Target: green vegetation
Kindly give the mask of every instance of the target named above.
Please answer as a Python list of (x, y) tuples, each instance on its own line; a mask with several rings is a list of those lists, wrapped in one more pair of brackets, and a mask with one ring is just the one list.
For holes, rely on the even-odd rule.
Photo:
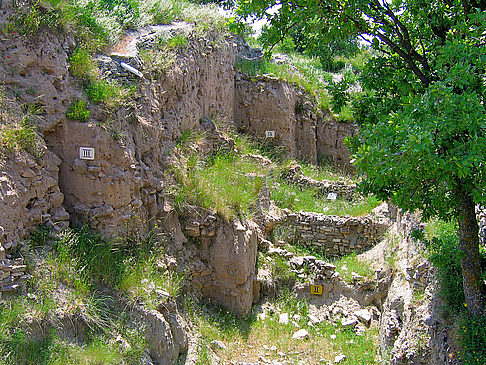
[(38, 138), (35, 127), (26, 123), (22, 123), (17, 126), (7, 126), (0, 130), (0, 146), (4, 147), (8, 151), (23, 150), (28, 152), (34, 155), (37, 153), (37, 140)]
[(295, 54), (285, 55), (286, 63), (275, 63), (265, 59), (250, 60), (242, 59), (237, 61), (236, 67), (239, 71), (252, 76), (267, 75), (279, 78), (288, 81), (305, 89), (309, 94), (318, 97), (319, 107), (324, 110), (328, 110), (331, 104), (331, 100), (325, 88), (332, 79), (332, 75), (322, 70), (318, 60), (301, 55)]
[(317, 166), (307, 163), (299, 162), (299, 164), (302, 168), (302, 172), (303, 172), (305, 176), (321, 181), (323, 180), (334, 181), (343, 181), (351, 184), (356, 183), (355, 178), (352, 174), (347, 175), (347, 174), (339, 170), (334, 166), (322, 163)]
[(89, 120), (90, 112), (87, 108), (87, 103), (83, 100), (77, 100), (70, 104), (66, 112), (66, 116), (68, 119), (80, 121), (85, 121)]
[(174, 168), (176, 178), (181, 186), (176, 197), (176, 202), (181, 206), (185, 204), (194, 204), (207, 209), (214, 209), (224, 217), (230, 218), (239, 212), (247, 216), (252, 214), (251, 207), (256, 201), (266, 176), (255, 173), (260, 170), (256, 163), (241, 156), (230, 153), (221, 153), (202, 160), (195, 155), (191, 155), (187, 159), (181, 160)]
[(40, 147), (40, 138), (37, 133), (37, 129), (38, 115), (44, 112), (42, 107), (36, 104), (28, 105), (24, 105), (20, 108), (15, 108), (11, 100), (4, 94), (3, 89), (0, 89), (0, 153), (19, 151), (25, 151), (37, 158), (41, 156), (44, 152)]
[[(235, 139), (235, 151), (230, 152), (222, 150), (203, 158), (197, 153), (198, 145), (203, 143), (204, 136), (188, 131), (183, 134), (174, 153), (172, 171), (179, 186), (171, 191), (179, 208), (189, 205), (195, 205), (208, 209), (213, 209), (218, 213), (227, 218), (243, 214), (248, 216), (253, 214), (253, 207), (260, 194), (261, 189), (264, 185), (269, 186), (271, 197), (280, 208), (287, 208), (293, 211), (301, 210), (342, 216), (347, 215), (357, 216), (367, 214), (380, 203), (374, 196), (363, 198), (358, 198), (352, 201), (338, 199), (334, 201), (326, 199), (318, 189), (298, 186), (288, 182), (284, 176), (285, 169), (292, 163), (281, 157), (276, 149), (260, 149), (257, 143), (251, 142), (248, 138), (240, 136), (233, 132), (227, 132)], [(349, 179), (327, 168), (312, 167), (304, 164), (303, 171), (308, 173), (315, 178), (330, 177), (334, 180)], [(279, 163), (274, 161), (273, 165), (263, 169), (257, 160), (246, 156), (250, 154), (266, 155), (284, 162)]]
[(10, 22), (6, 26), (3, 32), (8, 35), (20, 34), (30, 36), (36, 36), (43, 27), (56, 31), (66, 31), (74, 33), (82, 45), (91, 52), (99, 50), (116, 42), (124, 30), (152, 24), (166, 24), (176, 21), (186, 21), (196, 23), (196, 30), (201, 34), (210, 30), (224, 31), (226, 27), (226, 20), (218, 12), (216, 4), (202, 5), (183, 0), (151, 0), (147, 1), (125, 0), (73, 0), (69, 1), (51, 0), (34, 0), (30, 6), (18, 7), (18, 11), (10, 17)]
[[(101, 103), (112, 109), (118, 105), (130, 95), (134, 93), (134, 87), (121, 85), (115, 81), (111, 81), (101, 78), (96, 64), (88, 52), (82, 48), (77, 48), (73, 53), (69, 59), (71, 73), (76, 77), (80, 79), (88, 97), (92, 102)], [(82, 118), (87, 115), (89, 116), (89, 111), (83, 109), (83, 105), (84, 101), (79, 101), (71, 108), (77, 108), (66, 111), (73, 117), (69, 119), (81, 120), (75, 117)]]
[(326, 199), (318, 189), (314, 188), (297, 186), (282, 179), (274, 184), (271, 193), (271, 197), (275, 202), (278, 207), (290, 209), (292, 211), (301, 211), (314, 212), (332, 215), (346, 216), (344, 215), (358, 216), (368, 214), (374, 208), (380, 204), (380, 201), (375, 197), (371, 195), (365, 198), (360, 198), (352, 201), (348, 201), (343, 199), (330, 200)]
[[(207, 349), (214, 340), (222, 341), (226, 348), (216, 350), (218, 356), (222, 359), (223, 363), (238, 362), (259, 362), (263, 356), (268, 362), (285, 360), (291, 363), (296, 363), (303, 360), (310, 364), (318, 364), (322, 358), (329, 362), (334, 361), (334, 355), (343, 354), (347, 357), (346, 364), (377, 364), (377, 348), (375, 344), (378, 332), (374, 329), (367, 330), (363, 336), (356, 335), (354, 331), (324, 322), (313, 326), (308, 325), (309, 308), (306, 300), (298, 298), (290, 289), (285, 287), (274, 301), (265, 303), (264, 307), (269, 308), (265, 312), (265, 316), (257, 318), (256, 312), (246, 317), (238, 317), (225, 310), (218, 307), (209, 305), (196, 307), (190, 310), (194, 315), (192, 321), (197, 327), (201, 336), (199, 340), (199, 364), (206, 364), (207, 355)], [(292, 339), (292, 335), (298, 328), (304, 328), (308, 330), (309, 338), (305, 340)], [(279, 317), (280, 313), (288, 313), (290, 321), (287, 325), (279, 323)], [(329, 336), (336, 335), (334, 340)], [(296, 326), (291, 322), (297, 322)]]
[(361, 63), (363, 58), (366, 58), (366, 52), (364, 52), (352, 60), (345, 59), (346, 63), (342, 73), (346, 82), (337, 82), (333, 81), (336, 75), (324, 70), (318, 58), (293, 52), (287, 53), (280, 55), (283, 61), (274, 62), (265, 58), (253, 60), (241, 59), (237, 61), (236, 68), (240, 71), (251, 76), (255, 76), (266, 75), (276, 77), (303, 88), (309, 94), (317, 98), (319, 109), (326, 111), (332, 109), (336, 114), (337, 119), (342, 122), (348, 122), (353, 120), (352, 107), (348, 100), (349, 93), (345, 90), (340, 93), (337, 92), (339, 86), (343, 87), (349, 83), (355, 83), (357, 79), (356, 73), (360, 72), (353, 67), (362, 67)]
[(289, 251), (297, 255), (304, 256), (310, 255), (314, 256), (318, 259), (323, 260), (336, 266), (336, 270), (342, 279), (349, 283), (353, 282), (352, 273), (358, 274), (364, 278), (369, 279), (371, 278), (374, 272), (369, 263), (358, 258), (356, 251), (348, 255), (336, 258), (337, 257), (327, 257), (320, 251), (308, 246), (301, 244), (298, 242), (294, 242), (291, 244), (287, 244), (285, 248)]
[(352, 274), (353, 272), (357, 274), (366, 278), (370, 278), (374, 272), (369, 264), (369, 263), (359, 260), (355, 252), (348, 255), (335, 260), (331, 261), (336, 266), (336, 270), (345, 281), (349, 282), (353, 282)]
[[(360, 82), (362, 90), (353, 102), (355, 118), (360, 122), (359, 134), (348, 141), (359, 172), (365, 177), (361, 185), (364, 192), (376, 194), (382, 200), (390, 199), (401, 208), (408, 211), (421, 210), (425, 218), (436, 216), (445, 219), (457, 219), (461, 238), (458, 250), (462, 251), (461, 262), (465, 299), (469, 311), (477, 315), (486, 314), (486, 286), (482, 279), (484, 268), (480, 263), (478, 227), (474, 206), (486, 203), (484, 162), (486, 155), (486, 110), (484, 102), (484, 61), (486, 54), (482, 41), (486, 12), (486, 2), (452, 0), (438, 4), (412, 0), (388, 3), (378, 3), (362, 0), (351, 2), (326, 2), (325, 7), (319, 2), (300, 4), (258, 0), (240, 2), (237, 12), (242, 20), (253, 18), (267, 20), (265, 45), (269, 48), (288, 33), (290, 29), (298, 29), (302, 38), (313, 38), (310, 45), (303, 44), (305, 51), (313, 52), (313, 45), (361, 36), (374, 52), (361, 71)], [(362, 22), (372, 18), (374, 22)]]
[[(439, 294), (443, 301), (443, 313), (449, 321), (454, 322), (461, 347), (458, 357), (465, 365), (476, 365), (483, 364), (486, 357), (486, 350), (483, 345), (486, 341), (486, 319), (482, 316), (476, 316), (468, 312), (464, 294), (460, 262), (462, 255), (458, 249), (459, 241), (456, 223), (434, 219), (428, 223), (424, 232), (415, 232), (414, 236), (424, 241), (429, 251), (429, 258), (437, 270), (440, 288)], [(482, 260), (486, 262), (486, 252), (481, 252)]]
[[(69, 229), (53, 238), (48, 227), (41, 227), (31, 237), (28, 250), (24, 251), (32, 277), (27, 283), (27, 294), (3, 298), (0, 316), (0, 363), (5, 364), (138, 364), (145, 349), (144, 328), (129, 321), (125, 312), (113, 307), (116, 300), (125, 300), (127, 305), (143, 305), (152, 308), (167, 300), (167, 296), (154, 295), (159, 291), (166, 292), (174, 298), (179, 294), (182, 283), (182, 277), (159, 268), (155, 263), (163, 252), (160, 237), (153, 233), (135, 238), (127, 237), (112, 241), (105, 240), (85, 227), (78, 229)], [(63, 336), (63, 325), (59, 326), (58, 315), (77, 320), (81, 319), (88, 327), (85, 344), (67, 342)], [(45, 324), (50, 332), (33, 336), (39, 323)], [(121, 339), (127, 346), (118, 345)], [(142, 285), (146, 291), (142, 293)]]

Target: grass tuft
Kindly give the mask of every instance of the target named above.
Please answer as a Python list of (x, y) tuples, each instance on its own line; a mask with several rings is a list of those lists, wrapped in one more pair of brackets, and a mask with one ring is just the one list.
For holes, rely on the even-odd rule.
[(88, 120), (90, 116), (90, 112), (87, 108), (87, 103), (83, 100), (77, 100), (70, 104), (66, 112), (66, 117), (71, 120), (83, 121), (87, 121)]

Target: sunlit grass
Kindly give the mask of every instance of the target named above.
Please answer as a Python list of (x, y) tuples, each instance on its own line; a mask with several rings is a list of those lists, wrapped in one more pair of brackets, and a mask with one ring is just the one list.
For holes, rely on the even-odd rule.
[(188, 203), (197, 205), (207, 209), (214, 209), (225, 218), (232, 217), (239, 213), (247, 216), (252, 214), (252, 206), (256, 201), (266, 176), (260, 173), (261, 170), (255, 162), (237, 155), (221, 153), (205, 160), (201, 160), (193, 154), (184, 161), (180, 161), (180, 165), (173, 167), (180, 186), (176, 196), (176, 202), (181, 206)]
[(309, 59), (303, 56), (295, 55), (289, 56), (290, 61), (290, 65), (284, 63), (278, 64), (270, 61), (258, 59), (259, 60), (251, 60), (241, 59), (236, 63), (236, 68), (242, 72), (253, 76), (264, 75), (273, 76), (288, 81), (305, 89), (309, 94), (317, 97), (319, 102), (319, 107), (325, 110), (329, 109), (331, 100), (325, 88), (329, 75), (328, 73), (318, 69), (318, 61), (314, 59)]
[[(336, 355), (345, 354), (347, 358), (346, 364), (376, 364), (377, 352), (377, 332), (374, 328), (367, 330), (363, 336), (359, 336), (351, 330), (343, 328), (339, 325), (335, 326), (329, 322), (309, 326), (308, 321), (309, 308), (306, 300), (298, 297), (288, 288), (282, 288), (278, 297), (269, 304), (274, 310), (266, 312), (265, 318), (258, 319), (255, 312), (246, 317), (238, 317), (223, 309), (213, 306), (196, 307), (190, 310), (194, 315), (193, 321), (201, 334), (199, 356), (201, 365), (207, 356), (207, 352), (203, 349), (211, 346), (211, 342), (217, 340), (223, 342), (226, 348), (216, 350), (217, 355), (222, 359), (223, 363), (238, 362), (252, 363), (259, 362), (264, 358), (268, 361), (287, 361), (292, 364), (302, 361), (311, 364), (317, 364), (323, 361), (333, 362)], [(303, 340), (292, 339), (292, 335), (301, 328), (308, 329), (309, 337)], [(279, 323), (279, 317), (280, 313), (288, 313), (290, 322), (286, 324)], [(337, 335), (335, 341), (330, 338), (331, 334)]]
[(322, 213), (322, 214), (343, 216), (347, 215), (354, 216), (360, 216), (368, 214), (373, 209), (381, 203), (376, 197), (371, 195), (367, 197), (359, 198), (352, 201), (341, 199), (331, 200), (321, 194), (317, 188), (297, 186), (282, 180), (274, 183), (274, 185), (271, 190), (271, 197), (275, 202), (278, 207), (290, 209), (292, 211), (300, 211)]

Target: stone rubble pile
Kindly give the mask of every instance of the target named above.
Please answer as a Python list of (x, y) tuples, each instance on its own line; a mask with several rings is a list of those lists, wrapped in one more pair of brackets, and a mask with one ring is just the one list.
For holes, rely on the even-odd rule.
[(375, 245), (382, 237), (386, 230), (387, 226), (377, 222), (369, 216), (361, 217), (347, 217), (331, 216), (310, 212), (298, 212), (287, 215), (283, 222), (291, 231), (289, 239), (299, 242), (320, 251), (326, 256), (342, 256), (356, 252), (362, 251)]
[(30, 277), (25, 274), (26, 267), (23, 263), (23, 258), (13, 259), (6, 258), (5, 251), (2, 246), (0, 252), (0, 293), (10, 292), (18, 290), (25, 281)]
[(331, 181), (325, 180), (319, 181), (306, 176), (303, 174), (301, 166), (298, 164), (294, 164), (285, 172), (285, 176), (288, 181), (293, 184), (305, 187), (316, 188), (322, 196), (326, 196), (331, 193), (335, 193), (337, 197), (342, 199), (351, 200), (355, 197), (356, 188), (356, 184), (351, 184), (344, 181)]

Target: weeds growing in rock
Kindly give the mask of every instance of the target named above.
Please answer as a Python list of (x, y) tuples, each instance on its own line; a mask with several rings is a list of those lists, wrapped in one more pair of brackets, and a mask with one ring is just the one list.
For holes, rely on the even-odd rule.
[(77, 100), (70, 104), (66, 112), (66, 117), (71, 120), (82, 121), (86, 121), (88, 120), (90, 116), (90, 112), (87, 108), (87, 103), (83, 100)]
[(12, 36), (19, 34), (31, 37), (38, 35), (43, 29), (61, 32), (72, 32), (78, 40), (82, 44), (92, 53), (114, 44), (125, 30), (152, 24), (168, 24), (174, 21), (182, 21), (195, 22), (197, 31), (201, 34), (210, 30), (226, 31), (226, 20), (218, 11), (217, 6), (213, 4), (205, 5), (196, 4), (185, 0), (151, 0), (145, 1), (121, 0), (73, 0), (69, 1), (49, 0), (35, 0), (29, 4), (19, 6), (17, 12), (10, 17), (10, 21), (4, 29), (3, 33)]
[[(0, 362), (7, 365), (26, 364), (135, 364), (140, 362), (146, 348), (143, 326), (135, 326), (127, 320), (125, 311), (114, 310), (113, 303), (118, 300), (154, 307), (165, 299), (131, 295), (134, 287), (150, 286), (151, 281), (156, 283), (155, 290), (159, 287), (176, 296), (181, 286), (181, 278), (157, 268), (154, 263), (157, 258), (156, 252), (160, 252), (160, 243), (154, 234), (140, 236), (136, 239), (126, 237), (113, 241), (107, 241), (87, 228), (69, 229), (57, 236), (53, 235), (47, 227), (40, 227), (38, 231), (30, 237), (28, 245), (23, 250), (31, 276), (27, 283), (27, 292), (16, 297), (5, 297), (2, 301), (2, 310), (0, 314)], [(68, 341), (63, 336), (64, 326), (75, 326), (77, 322), (86, 333), (86, 341), (84, 345)], [(59, 320), (72, 324), (60, 325)], [(48, 330), (37, 333), (39, 328)], [(134, 277), (133, 272), (142, 272)], [(127, 345), (121, 347), (119, 341)]]
[[(70, 70), (73, 76), (77, 77), (82, 83), (89, 100), (95, 103), (102, 103), (110, 108), (114, 108), (135, 92), (134, 87), (124, 86), (115, 81), (107, 80), (101, 77), (95, 62), (87, 51), (82, 48), (77, 48), (69, 58), (70, 66)], [(74, 106), (75, 110), (68, 108), (67, 112), (72, 118), (77, 117), (83, 117), (87, 115), (87, 110), (83, 110), (79, 100)]]
[(321, 213), (329, 215), (336, 215), (343, 216), (348, 215), (355, 216), (359, 216), (367, 214), (373, 209), (381, 203), (376, 197), (371, 195), (364, 198), (359, 198), (353, 201), (349, 201), (344, 199), (329, 200), (326, 196), (322, 196), (319, 190), (315, 188), (298, 186), (290, 183), (283, 179), (279, 179), (273, 185), (271, 192), (271, 197), (275, 202), (278, 207), (290, 209), (292, 211), (301, 211)]

